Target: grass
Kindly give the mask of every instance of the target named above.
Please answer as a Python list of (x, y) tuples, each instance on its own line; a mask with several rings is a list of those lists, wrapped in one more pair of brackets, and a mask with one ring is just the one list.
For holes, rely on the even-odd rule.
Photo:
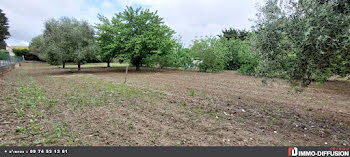
[[(107, 63), (89, 63), (81, 65), (81, 68), (85, 68), (100, 67), (107, 67)], [(130, 65), (127, 63), (110, 63), (110, 66), (113, 67), (124, 67)], [(73, 63), (69, 63), (64, 67), (69, 68), (77, 68), (77, 65)], [(61, 65), (60, 67), (62, 67)]]

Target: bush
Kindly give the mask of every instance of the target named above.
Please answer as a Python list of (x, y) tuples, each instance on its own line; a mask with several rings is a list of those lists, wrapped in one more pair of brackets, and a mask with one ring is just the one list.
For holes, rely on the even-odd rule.
[(238, 56), (238, 54), (240, 50), (240, 40), (230, 39), (231, 40), (223, 41), (228, 50), (228, 51), (225, 55), (226, 59), (227, 57), (227, 62), (225, 66), (225, 69), (228, 70), (236, 70), (240, 68), (240, 62)]
[(9, 52), (8, 51), (4, 49), (0, 49), (0, 54), (7, 55), (9, 55)]
[(201, 72), (216, 72), (224, 70), (226, 62), (227, 62), (227, 58), (225, 55), (227, 52), (227, 48), (221, 40), (227, 40), (225, 39), (218, 39), (214, 37), (205, 37), (205, 38), (193, 41), (193, 44), (191, 48), (191, 52), (194, 56), (195, 58), (199, 60), (198, 66)]
[(194, 67), (193, 60), (193, 58), (189, 49), (188, 48), (184, 48), (182, 44), (181, 43), (177, 43), (174, 48), (174, 49), (170, 51), (166, 54), (160, 55), (156, 55), (150, 56), (144, 59), (143, 62), (145, 65), (151, 67), (158, 66), (162, 68), (165, 67), (184, 68), (186, 68), (185, 69)]
[(40, 61), (39, 57), (33, 54), (31, 54), (29, 49), (27, 48), (15, 48), (14, 47), (13, 52), (16, 56), (24, 56), (25, 60), (29, 60)]
[(9, 60), (10, 58), (9, 54), (0, 53), (0, 60)]
[(255, 73), (256, 68), (258, 65), (258, 58), (252, 54), (252, 47), (250, 41), (250, 36), (246, 37), (246, 40), (236, 39), (222, 40), (222, 41), (227, 48), (227, 52), (224, 56), (228, 59), (227, 60), (225, 67), (226, 70), (237, 70), (241, 73), (246, 74), (250, 74), (248, 75)]

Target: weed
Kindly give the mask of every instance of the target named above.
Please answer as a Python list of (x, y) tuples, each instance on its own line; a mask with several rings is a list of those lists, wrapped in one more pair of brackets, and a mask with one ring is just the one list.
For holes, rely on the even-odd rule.
[(261, 81), (263, 85), (268, 85), (267, 80), (266, 79), (262, 79)]
[(34, 119), (30, 119), (29, 124), (30, 122), (29, 128), (30, 130), (29, 131), (33, 134), (37, 132), (40, 128), (40, 125), (36, 124), (37, 119), (36, 121), (36, 119), (32, 120)]
[(58, 101), (55, 99), (49, 99), (49, 107), (52, 108), (55, 106)]
[(58, 125), (55, 125), (53, 128), (53, 132), (54, 134), (57, 138), (62, 136), (64, 133), (66, 129), (65, 130), (66, 124), (67, 123), (62, 123)]
[(195, 90), (194, 89), (190, 89), (189, 92), (189, 96), (193, 96), (191, 97), (195, 96)]
[(135, 127), (131, 122), (128, 126), (128, 130), (130, 131), (134, 129)]
[(350, 129), (350, 126), (341, 122), (340, 122), (336, 124), (338, 127), (346, 129)]
[(23, 127), (17, 126), (15, 130), (16, 132), (23, 133), (26, 129)]
[(69, 145), (72, 145), (76, 143), (76, 139), (75, 141), (76, 138), (75, 133), (72, 131), (69, 133), (70, 135), (67, 141)]
[(20, 108), (15, 108), (14, 112), (17, 116), (22, 117), (25, 115), (24, 107), (22, 106), (18, 107)]
[(150, 140), (152, 143), (156, 143), (155, 142), (160, 136), (159, 132), (158, 134), (157, 132), (155, 135), (150, 138)]

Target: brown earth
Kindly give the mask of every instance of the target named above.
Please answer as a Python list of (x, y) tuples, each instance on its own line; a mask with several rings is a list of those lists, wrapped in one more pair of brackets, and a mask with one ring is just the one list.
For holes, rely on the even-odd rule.
[[(6, 145), (174, 145), (216, 146), (223, 145), (350, 145), (350, 81), (333, 81), (320, 85), (313, 84), (301, 92), (291, 88), (285, 80), (279, 79), (271, 79), (266, 82), (261, 78), (243, 75), (233, 71), (227, 71), (219, 73), (204, 73), (193, 71), (162, 69), (143, 68), (141, 72), (136, 72), (134, 68), (130, 68), (127, 77), (127, 83), (123, 84), (125, 77), (125, 68), (84, 68), (78, 73), (73, 69), (65, 69), (49, 66), (43, 63), (25, 63), (19, 68), (13, 70), (0, 78), (1, 91), (0, 102), (0, 144)], [(29, 84), (36, 86), (43, 92), (45, 99), (33, 100), (28, 98), (28, 93), (25, 98), (21, 89)], [(16, 110), (20, 104), (24, 104), (31, 100), (37, 104), (34, 109), (24, 108), (25, 115), (20, 116)], [(54, 107), (47, 107), (51, 102), (55, 102)], [(15, 129), (19, 127), (24, 129)]]

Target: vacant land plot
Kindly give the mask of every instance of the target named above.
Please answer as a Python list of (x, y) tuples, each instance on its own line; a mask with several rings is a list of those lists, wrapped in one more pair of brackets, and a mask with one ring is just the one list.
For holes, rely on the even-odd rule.
[(220, 73), (203, 73), (190, 71), (155, 69), (144, 68), (141, 72), (136, 72), (131, 67), (128, 76), (128, 81), (124, 84), (125, 69), (121, 67), (109, 68), (84, 68), (78, 73), (71, 69), (65, 69), (49, 66), (44, 63), (25, 63), (20, 67), (0, 77), (0, 145), (7, 145), (153, 145), (198, 145), (202, 146), (211, 145), (350, 145), (350, 83), (335, 81), (319, 85), (313, 85), (302, 92), (297, 92), (289, 87), (285, 80), (275, 79), (266, 82), (259, 78), (241, 75), (232, 71), (228, 71)]

